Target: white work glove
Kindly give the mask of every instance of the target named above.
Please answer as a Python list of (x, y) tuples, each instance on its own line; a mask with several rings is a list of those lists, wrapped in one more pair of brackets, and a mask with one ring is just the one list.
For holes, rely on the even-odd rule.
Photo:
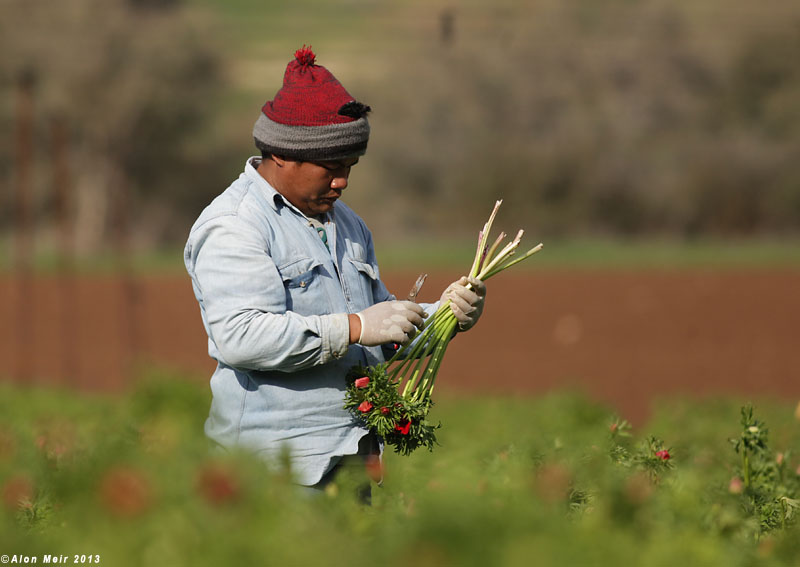
[[(440, 301), (450, 300), (450, 306), (458, 322), (458, 331), (467, 331), (474, 326), (482, 314), (486, 292), (486, 286), (482, 281), (475, 278), (462, 277), (446, 288), (441, 297)], [(469, 283), (470, 288), (466, 287)]]
[(365, 346), (375, 346), (392, 342), (405, 344), (409, 342), (423, 325), (423, 320), (427, 315), (421, 306), (411, 301), (400, 301), (396, 300), (378, 303), (356, 314), (361, 321), (361, 331), (358, 343)]

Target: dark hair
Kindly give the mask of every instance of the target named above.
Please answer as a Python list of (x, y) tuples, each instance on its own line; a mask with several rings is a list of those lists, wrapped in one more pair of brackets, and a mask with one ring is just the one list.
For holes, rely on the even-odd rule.
[(273, 156), (286, 160), (291, 161), (302, 162), (303, 160), (298, 159), (283, 155), (278, 154), (262, 149), (261, 150), (261, 155), (262, 161), (270, 160)]

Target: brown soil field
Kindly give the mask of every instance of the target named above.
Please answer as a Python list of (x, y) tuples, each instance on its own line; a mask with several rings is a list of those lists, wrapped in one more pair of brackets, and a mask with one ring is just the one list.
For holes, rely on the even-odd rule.
[[(657, 404), (672, 397), (725, 396), (747, 399), (778, 398), (793, 402), (800, 398), (800, 270), (616, 271), (550, 269), (539, 272), (505, 273), (490, 281), (484, 317), (472, 331), (458, 336), (450, 346), (437, 383), (438, 392), (450, 395), (465, 393), (536, 395), (555, 390), (580, 391), (612, 407), (634, 423), (645, 419)], [(188, 277), (170, 276), (35, 278), (26, 281), (10, 276), (0, 277), (0, 290), (6, 299), (0, 303), (0, 355), (4, 361), (3, 378), (20, 383), (67, 386), (87, 390), (119, 391), (132, 383), (142, 362), (182, 371), (198, 381), (208, 380), (214, 364), (206, 355), (206, 339)], [(422, 301), (435, 300), (454, 274), (431, 274), (420, 295)], [(391, 290), (403, 297), (418, 274), (394, 272), (383, 277)]]

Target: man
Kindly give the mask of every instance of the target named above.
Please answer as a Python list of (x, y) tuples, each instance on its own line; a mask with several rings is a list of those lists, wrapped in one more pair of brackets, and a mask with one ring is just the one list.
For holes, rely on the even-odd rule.
[[(368, 107), (355, 101), (327, 69), (315, 64), (315, 55), (305, 46), (287, 66), (282, 87), (263, 107), (252, 132), (262, 156), (249, 159), (241, 176), (203, 211), (191, 230), (184, 257), (209, 339), (209, 355), (218, 362), (211, 380), (213, 402), (205, 428), (207, 436), (223, 447), (244, 447), (271, 461), (287, 450), (295, 482), (317, 488), (327, 483), (343, 456), (380, 454), (380, 444), (343, 409), (346, 373), (353, 365), (377, 365), (399, 344), (407, 343), (439, 305), (396, 300), (381, 282), (370, 232), (360, 218), (338, 199), (348, 184), (350, 170), (365, 152), (369, 136)], [(461, 279), (448, 286), (441, 298), (450, 298), (462, 331), (473, 326), (481, 314), (485, 289), (481, 281)]]

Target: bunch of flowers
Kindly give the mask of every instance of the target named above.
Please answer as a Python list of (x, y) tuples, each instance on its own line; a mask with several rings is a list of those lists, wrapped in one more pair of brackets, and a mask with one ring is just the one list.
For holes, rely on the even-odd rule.
[[(458, 322), (450, 306), (450, 301), (446, 299), (426, 322), (420, 336), (400, 349), (388, 362), (370, 367), (354, 367), (349, 374), (344, 407), (368, 428), (379, 435), (400, 454), (407, 455), (422, 445), (431, 451), (436, 443), (435, 429), (439, 427), (426, 419), (433, 404), (432, 394), (436, 377), (448, 345), (456, 330)], [(490, 245), (489, 234), (502, 201), (497, 201), (491, 215), (479, 234), (475, 257), (468, 276), (484, 281), (529, 257), (543, 248), (541, 243), (521, 255), (514, 256), (524, 232), (520, 229), (515, 238), (501, 248), (507, 235), (502, 231)]]

